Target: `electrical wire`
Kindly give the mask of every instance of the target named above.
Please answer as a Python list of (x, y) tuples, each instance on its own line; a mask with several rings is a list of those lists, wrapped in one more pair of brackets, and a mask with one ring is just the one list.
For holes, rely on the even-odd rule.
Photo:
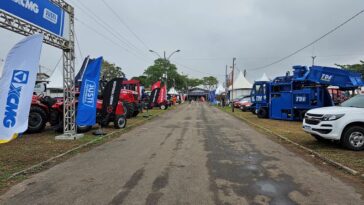
[[(114, 38), (122, 43), (123, 44), (118, 43), (119, 47), (122, 47), (124, 51), (130, 53), (139, 58), (141, 57), (144, 59), (150, 60), (143, 52), (143, 51), (138, 48), (131, 43), (124, 37), (118, 32), (113, 29), (115, 28), (111, 26), (104, 21), (103, 22), (102, 18), (97, 18), (97, 16), (93, 11), (88, 8), (80, 1), (76, 3), (80, 3), (82, 5), (75, 4), (73, 5), (79, 9), (90, 18), (97, 24), (110, 33)], [(86, 27), (91, 28), (93, 28), (92, 27), (88, 25), (83, 20), (83, 24), (88, 26)], [(132, 51), (125, 47), (139, 51), (140, 53)], [(96, 29), (91, 29), (95, 32), (96, 32)], [(110, 38), (103, 35), (101, 35), (107, 38)], [(98, 32), (96, 33), (100, 34), (102, 33)], [(81, 22), (79, 18), (78, 20), (80, 22)]]
[(123, 24), (126, 29), (146, 48), (146, 50), (150, 50), (149, 46), (136, 34), (137, 33), (133, 31), (120, 16), (105, 0), (102, 0), (102, 1), (107, 8), (115, 15), (121, 24)]
[(279, 63), (293, 56), (318, 42), (324, 38), (331, 34), (340, 28), (354, 19), (358, 16), (364, 13), (364, 9), (363, 9), (351, 17), (329, 31), (315, 40), (311, 42), (305, 46), (297, 50), (286, 56), (266, 65), (257, 67), (250, 69), (246, 69), (249, 70), (257, 70), (266, 68)]

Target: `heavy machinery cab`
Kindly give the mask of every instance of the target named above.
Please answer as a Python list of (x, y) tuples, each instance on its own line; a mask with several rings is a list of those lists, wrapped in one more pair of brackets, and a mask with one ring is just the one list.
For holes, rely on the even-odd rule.
[(127, 90), (135, 91), (133, 93), (133, 95), (138, 98), (136, 100), (140, 101), (141, 99), (141, 98), (140, 81), (138, 80), (126, 80), (121, 84), (123, 84), (122, 89)]
[(337, 86), (338, 90), (354, 90), (363, 85), (361, 75), (357, 73), (336, 68), (316, 66), (314, 66), (309, 69), (304, 66), (293, 66), (293, 76), (288, 71), (285, 76), (280, 76), (269, 82), (255, 82), (251, 95), (258, 117), (285, 120), (302, 120), (307, 111), (314, 108), (325, 107), (335, 105), (327, 88), (331, 85), (333, 86)]

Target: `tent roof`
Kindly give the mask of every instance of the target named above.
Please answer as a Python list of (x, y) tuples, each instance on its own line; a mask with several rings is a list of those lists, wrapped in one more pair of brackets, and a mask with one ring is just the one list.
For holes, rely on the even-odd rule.
[(169, 91), (168, 90), (168, 94), (173, 95), (178, 95), (178, 92), (176, 91), (174, 87), (171, 87)]
[(215, 92), (216, 95), (220, 95), (225, 92), (225, 90), (222, 84), (219, 84)]
[[(250, 89), (252, 88), (252, 84), (245, 78), (243, 72), (239, 72), (238, 76), (234, 79), (233, 87), (234, 85), (234, 90), (241, 89)], [(230, 85), (229, 90), (232, 90), (232, 86), (231, 87)]]
[(255, 81), (270, 81), (271, 79), (265, 74), (267, 73), (263, 73), (262, 77), (259, 79)]

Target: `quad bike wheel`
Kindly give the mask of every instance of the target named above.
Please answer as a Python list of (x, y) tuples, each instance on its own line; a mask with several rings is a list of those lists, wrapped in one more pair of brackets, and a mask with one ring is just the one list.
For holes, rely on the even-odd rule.
[(34, 106), (30, 108), (29, 118), (28, 123), (28, 127), (27, 132), (30, 133), (39, 133), (43, 131), (46, 125), (47, 119), (47, 115), (45, 111), (41, 108), (36, 106)]
[(126, 127), (127, 121), (127, 120), (124, 115), (117, 115), (116, 117), (115, 115), (114, 124), (114, 128), (117, 129), (121, 129)]

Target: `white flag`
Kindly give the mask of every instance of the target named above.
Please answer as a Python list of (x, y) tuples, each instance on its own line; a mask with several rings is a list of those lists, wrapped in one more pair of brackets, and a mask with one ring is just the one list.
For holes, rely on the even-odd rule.
[(35, 84), (37, 72), (39, 67), (39, 63), (42, 46), (43, 36), (44, 35), (38, 34), (27, 37), (15, 45), (9, 52), (5, 62), (0, 81), (0, 97), (1, 101), (0, 106), (0, 144), (8, 142), (18, 136), (18, 134), (26, 131), (28, 127), (28, 120), (33, 92)]

